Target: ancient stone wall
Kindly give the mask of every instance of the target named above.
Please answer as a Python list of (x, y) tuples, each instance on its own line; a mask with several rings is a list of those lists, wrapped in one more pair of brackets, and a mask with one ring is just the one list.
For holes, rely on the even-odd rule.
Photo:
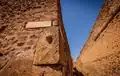
[(120, 76), (120, 41), (119, 43), (120, 39), (120, 0), (105, 0), (104, 4), (95, 23), (93, 27), (89, 37), (80, 54), (80, 55), (77, 60), (77, 69), (82, 72), (87, 76)]
[(58, 0), (0, 0), (0, 76), (72, 76), (72, 61), (71, 59), (69, 47), (65, 33), (65, 30), (62, 21), (60, 7), (60, 1)]

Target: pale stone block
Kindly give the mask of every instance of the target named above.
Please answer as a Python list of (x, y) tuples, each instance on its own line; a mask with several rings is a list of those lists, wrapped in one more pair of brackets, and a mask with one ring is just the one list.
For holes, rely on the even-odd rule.
[(51, 21), (41, 21), (39, 22), (29, 22), (26, 24), (26, 28), (35, 28), (46, 27), (50, 27), (51, 25)]

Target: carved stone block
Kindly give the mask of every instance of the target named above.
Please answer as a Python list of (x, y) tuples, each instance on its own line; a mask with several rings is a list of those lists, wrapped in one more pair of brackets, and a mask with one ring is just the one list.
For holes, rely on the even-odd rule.
[(41, 33), (40, 37), (37, 43), (36, 47), (35, 51), (36, 50), (35, 52), (34, 61), (33, 63), (36, 65), (47, 64), (57, 64), (59, 60), (59, 32), (58, 34), (59, 30), (58, 32), (58, 27), (50, 27), (52, 28), (48, 28), (43, 31), (43, 33)]

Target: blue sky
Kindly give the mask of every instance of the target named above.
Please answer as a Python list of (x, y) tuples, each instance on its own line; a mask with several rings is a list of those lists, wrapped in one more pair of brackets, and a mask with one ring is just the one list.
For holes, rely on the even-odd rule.
[(77, 60), (75, 59), (79, 56), (80, 52), (88, 37), (91, 29), (94, 24), (94, 23), (99, 12), (101, 8), (104, 1), (102, 0), (61, 0), (61, 4), (63, 19), (64, 25), (66, 30), (67, 36), (71, 51), (71, 54), (74, 60)]

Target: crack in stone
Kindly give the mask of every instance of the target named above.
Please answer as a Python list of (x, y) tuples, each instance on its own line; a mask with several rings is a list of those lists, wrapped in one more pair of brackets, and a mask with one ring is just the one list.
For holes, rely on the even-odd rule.
[(8, 64), (9, 60), (7, 60), (4, 65), (0, 68), (0, 71)]

